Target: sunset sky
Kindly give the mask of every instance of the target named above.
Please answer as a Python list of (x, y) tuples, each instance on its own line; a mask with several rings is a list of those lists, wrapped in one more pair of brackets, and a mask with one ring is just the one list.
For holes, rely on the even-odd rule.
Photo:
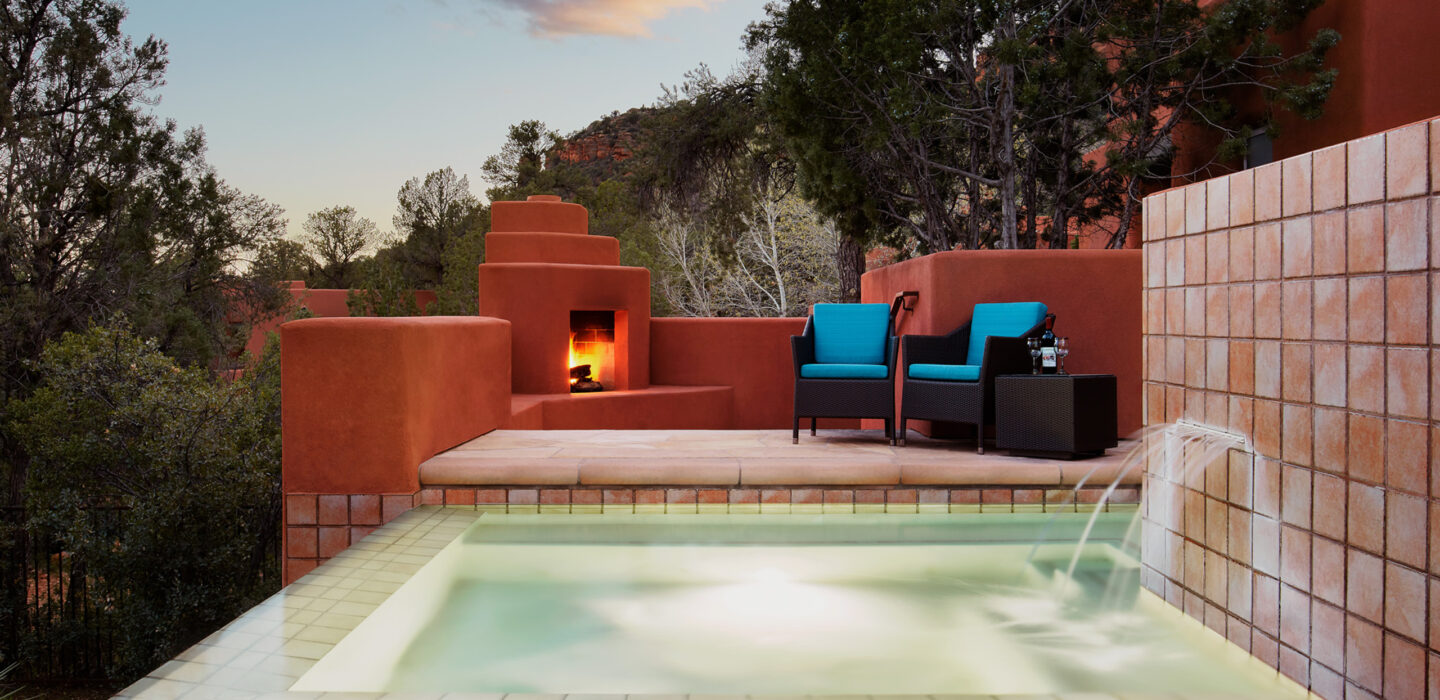
[(501, 148), (509, 124), (536, 118), (565, 135), (610, 112), (653, 103), (664, 85), (678, 84), (686, 71), (706, 62), (718, 76), (727, 74), (743, 57), (740, 39), (747, 24), (764, 17), (763, 0), (249, 0), (242, 2), (201, 2), (194, 0), (126, 0), (131, 13), (124, 26), (137, 40), (151, 33), (170, 44), (170, 64), (155, 112), (185, 127), (203, 126), (210, 146), (209, 160), (230, 184), (284, 207), (293, 237), (308, 213), (333, 205), (350, 205), (389, 232), (398, 190), (407, 179), (448, 166), (470, 177), (471, 191), (482, 197), (487, 184), (480, 179), (480, 164)]

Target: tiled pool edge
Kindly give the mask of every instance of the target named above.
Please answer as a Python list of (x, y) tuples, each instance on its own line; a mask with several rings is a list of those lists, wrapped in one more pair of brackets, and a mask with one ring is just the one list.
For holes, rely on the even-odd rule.
[[(279, 700), (304, 700), (308, 698), (379, 697), (383, 694), (288, 692), (289, 687), (428, 561), (484, 513), (473, 507), (422, 506), (408, 511), (186, 651), (114, 697), (143, 699), (275, 697)], [(623, 696), (500, 694), (445, 694), (445, 697), (488, 698), (511, 700), (553, 700)], [(1176, 695), (1086, 693), (1087, 700), (1134, 700), (1163, 697), (1175, 700)], [(994, 698), (989, 695), (936, 695), (929, 698)], [(1026, 698), (1062, 698), (1083, 696), (1041, 695)], [(719, 700), (718, 696), (703, 696), (709, 700)]]

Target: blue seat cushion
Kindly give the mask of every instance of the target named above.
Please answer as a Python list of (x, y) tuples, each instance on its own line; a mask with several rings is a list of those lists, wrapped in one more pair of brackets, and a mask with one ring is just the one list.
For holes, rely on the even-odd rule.
[(980, 376), (980, 365), (919, 364), (914, 364), (909, 367), (908, 376), (913, 379), (950, 381), (978, 381)]
[(801, 377), (806, 378), (863, 379), (885, 379), (888, 374), (888, 366), (881, 364), (852, 364), (838, 363), (818, 364), (806, 364), (801, 366)]
[(1038, 302), (1016, 302), (1014, 303), (992, 303), (975, 305), (973, 312), (967, 359), (967, 365), (981, 365), (983, 357), (986, 337), (993, 336), (1018, 337), (1044, 320), (1047, 310), (1045, 304)]
[(828, 304), (815, 304), (813, 317), (816, 361), (822, 364), (882, 365), (886, 363), (886, 345), (888, 340), (889, 308), (888, 304)]

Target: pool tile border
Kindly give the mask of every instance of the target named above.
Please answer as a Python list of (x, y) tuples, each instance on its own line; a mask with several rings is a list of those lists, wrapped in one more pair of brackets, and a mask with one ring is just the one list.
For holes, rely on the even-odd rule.
[[(932, 488), (905, 486), (708, 488), (689, 486), (653, 487), (566, 487), (518, 485), (503, 487), (460, 487), (424, 488), (412, 495), (294, 494), (286, 495), (285, 581), (296, 580), (410, 509), (405, 504), (443, 506), (477, 512), (528, 514), (745, 514), (942, 513), (1089, 512), (1101, 499), (1105, 488), (1018, 488), (983, 486), (960, 488)], [(1138, 509), (1141, 489), (1129, 485), (1112, 493), (1106, 509)]]

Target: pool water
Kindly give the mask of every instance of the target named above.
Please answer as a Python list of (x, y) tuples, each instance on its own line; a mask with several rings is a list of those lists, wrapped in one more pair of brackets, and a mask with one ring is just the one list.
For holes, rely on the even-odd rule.
[(1294, 684), (1140, 588), (1134, 554), (1121, 545), (1135, 515), (1105, 513), (1073, 564), (1078, 536), (1089, 515), (562, 516), (482, 516), (291, 687), (294, 691), (767, 694), (998, 694), (1087, 692), (1216, 693), (1263, 698), (1306, 697)]

